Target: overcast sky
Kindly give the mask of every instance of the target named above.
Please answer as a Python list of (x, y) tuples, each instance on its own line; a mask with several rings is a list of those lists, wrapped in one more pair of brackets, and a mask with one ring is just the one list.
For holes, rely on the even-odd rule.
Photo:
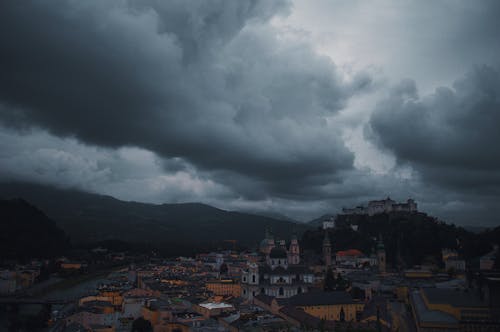
[(461, 225), (500, 225), (500, 69), (500, 1), (319, 1), (217, 0), (125, 1), (62, 1), (0, 1), (0, 181), (26, 181), (111, 195), (121, 199), (158, 203), (197, 201), (232, 210), (279, 213), (298, 220), (304, 220), (387, 196), (399, 200), (416, 199), (421, 210)]

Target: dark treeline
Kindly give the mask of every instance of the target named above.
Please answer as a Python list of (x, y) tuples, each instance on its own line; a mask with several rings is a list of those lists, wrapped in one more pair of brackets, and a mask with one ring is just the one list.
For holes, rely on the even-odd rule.
[[(480, 233), (474, 233), (460, 227), (442, 222), (423, 213), (392, 213), (372, 216), (359, 215), (353, 216), (339, 215), (336, 222), (339, 227), (328, 232), (335, 251), (356, 248), (367, 254), (373, 252), (379, 237), (383, 239), (389, 265), (405, 267), (425, 263), (440, 263), (441, 248), (456, 249), (462, 257), (475, 265), (475, 259), (491, 250), (493, 244), (500, 244), (500, 227), (489, 229)], [(78, 242), (71, 241), (65, 232), (52, 220), (36, 207), (21, 199), (0, 200), (0, 212), (1, 228), (0, 237), (0, 259), (4, 261), (13, 260), (21, 261), (33, 258), (50, 258), (64, 255), (70, 258), (85, 258), (91, 248), (101, 247), (113, 252), (126, 252), (130, 254), (141, 254), (162, 257), (193, 256), (197, 253), (223, 249), (243, 250), (247, 248), (247, 244), (240, 241), (226, 241), (212, 237), (208, 234), (199, 234), (195, 239), (187, 240), (183, 238), (175, 239), (174, 234), (166, 234), (164, 240), (148, 241), (141, 238), (123, 240), (117, 236), (102, 240)], [(320, 228), (304, 231), (301, 241), (302, 249), (311, 249), (320, 254), (324, 233)], [(351, 230), (350, 224), (358, 225), (358, 231)], [(200, 231), (193, 227), (193, 232)]]
[(55, 222), (50, 219), (41, 211), (27, 202), (21, 199), (16, 199), (12, 200), (0, 200), (0, 258), (7, 260), (17, 260), (21, 261), (33, 258), (49, 258), (67, 252), (70, 248), (70, 242), (65, 232), (58, 227)]
[(235, 250), (242, 250), (246, 248), (237, 242), (225, 241), (211, 241), (209, 237), (204, 241), (191, 242), (181, 241), (172, 241), (170, 237), (158, 242), (134, 241), (125, 241), (118, 239), (112, 239), (90, 242), (73, 243), (65, 232), (52, 220), (45, 215), (41, 210), (22, 199), (14, 199), (10, 200), (0, 200), (0, 218), (1, 222), (0, 243), (0, 262), (7, 262), (11, 261), (24, 262), (35, 259), (53, 258), (63, 256), (70, 258), (91, 260), (95, 258), (90, 253), (91, 249), (99, 247), (107, 249), (111, 252), (124, 252), (131, 254), (164, 257), (193, 256), (197, 253), (220, 249)]
[[(388, 263), (394, 266), (406, 267), (426, 263), (439, 263), (441, 259), (441, 248), (455, 249), (465, 259), (474, 265), (478, 257), (492, 250), (493, 245), (500, 243), (500, 227), (487, 230), (477, 234), (451, 224), (447, 224), (423, 213), (392, 213), (371, 216), (365, 215), (339, 215), (336, 221), (339, 226), (334, 230), (329, 230), (329, 236), (335, 251), (353, 248), (358, 249), (369, 255), (374, 249), (377, 241), (380, 236), (385, 246)], [(311, 249), (320, 253), (325, 231), (318, 229), (306, 231), (303, 235), (302, 242), (304, 249)], [(351, 230), (350, 224), (358, 225), (358, 231)]]

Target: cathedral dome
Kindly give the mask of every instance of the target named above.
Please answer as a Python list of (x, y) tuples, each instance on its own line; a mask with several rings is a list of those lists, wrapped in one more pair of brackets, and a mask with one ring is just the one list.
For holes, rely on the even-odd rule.
[(287, 253), (284, 249), (280, 248), (273, 248), (270, 253), (270, 258), (287, 258)]

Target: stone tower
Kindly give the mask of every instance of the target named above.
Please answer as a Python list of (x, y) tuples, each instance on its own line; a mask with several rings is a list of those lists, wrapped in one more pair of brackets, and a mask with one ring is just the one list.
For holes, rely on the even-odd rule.
[(265, 232), (265, 236), (263, 240), (261, 241), (260, 246), (260, 250), (262, 254), (268, 255), (270, 252), (275, 246), (274, 236), (272, 234), (269, 228), (266, 227)]
[(295, 265), (300, 263), (300, 249), (296, 233), (294, 232), (292, 236), (291, 241), (288, 252), (288, 261), (289, 265)]
[(382, 236), (380, 235), (379, 234), (379, 239), (377, 245), (377, 260), (378, 264), (379, 272), (384, 273), (386, 272), (386, 253), (384, 245), (382, 240)]
[(330, 267), (332, 262), (332, 252), (331, 243), (329, 237), (328, 231), (325, 231), (325, 236), (323, 242), (323, 254), (324, 262), (326, 267)]

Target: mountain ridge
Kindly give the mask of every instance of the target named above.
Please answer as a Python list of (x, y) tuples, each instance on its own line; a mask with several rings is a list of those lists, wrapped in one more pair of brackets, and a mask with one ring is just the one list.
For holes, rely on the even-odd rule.
[(265, 227), (270, 227), (281, 237), (288, 238), (295, 228), (299, 233), (307, 229), (305, 225), (244, 212), (228, 211), (202, 203), (196, 202), (155, 204), (131, 201), (124, 201), (108, 195), (95, 194), (74, 189), (60, 189), (39, 184), (11, 182), (0, 184), (0, 197), (6, 199), (21, 198), (36, 206), (52, 219), (77, 243), (116, 239), (131, 242), (147, 242), (160, 244), (164, 242), (176, 242), (197, 244), (229, 240), (235, 240), (244, 245), (255, 245), (263, 238)]

